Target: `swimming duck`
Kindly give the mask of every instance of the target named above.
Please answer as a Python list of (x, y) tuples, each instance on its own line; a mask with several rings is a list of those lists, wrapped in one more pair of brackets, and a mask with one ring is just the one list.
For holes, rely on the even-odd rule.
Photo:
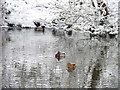
[(22, 26), (23, 25), (20, 24), (16, 25), (17, 30), (21, 30)]
[(72, 30), (69, 30), (68, 32), (67, 30), (67, 34), (71, 36), (72, 34)]
[(10, 27), (14, 27), (16, 25), (12, 23), (8, 23), (7, 26)]
[(58, 51), (56, 55), (55, 53), (55, 58), (59, 59), (58, 60), (58, 62), (61, 58), (65, 58), (65, 53), (63, 52)]
[(54, 34), (55, 36), (57, 32), (54, 28), (52, 31), (53, 36)]
[(115, 38), (116, 34), (113, 34), (109, 33), (109, 37), (111, 38)]
[(67, 63), (67, 69), (68, 67), (67, 71), (69, 72), (73, 72), (71, 71), (75, 70), (76, 66), (75, 64)]
[(44, 32), (45, 30), (45, 26), (40, 26), (42, 27), (37, 27), (36, 26), (35, 31), (40, 31)]

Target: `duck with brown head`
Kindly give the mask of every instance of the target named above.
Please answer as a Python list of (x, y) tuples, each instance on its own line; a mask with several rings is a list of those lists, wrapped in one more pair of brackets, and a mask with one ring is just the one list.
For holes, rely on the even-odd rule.
[(60, 58), (60, 53), (59, 50), (55, 56), (55, 58), (57, 58), (59, 62)]
[(56, 55), (55, 53), (55, 58), (59, 59), (58, 60), (58, 61), (63, 58), (65, 58), (65, 53), (63, 52), (58, 51)]
[(75, 70), (76, 66), (76, 64), (67, 63), (67, 69), (68, 67), (67, 71), (69, 72), (73, 72), (71, 71)]
[(45, 26), (40, 26), (42, 27), (37, 27), (36, 26), (35, 31), (39, 31), (44, 32), (45, 30)]

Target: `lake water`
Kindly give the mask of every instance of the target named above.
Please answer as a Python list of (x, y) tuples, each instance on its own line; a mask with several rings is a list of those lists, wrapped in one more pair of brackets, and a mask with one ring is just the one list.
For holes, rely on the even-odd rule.
[[(50, 29), (46, 29), (44, 33), (42, 32), (37, 32), (33, 30), (35, 29), (30, 29), (16, 30), (18, 29), (8, 31), (7, 29), (3, 28), (2, 28), (0, 32), (2, 36), (2, 62), (0, 62), (1, 65), (2, 63), (2, 88), (96, 88), (94, 87), (101, 88), (117, 88), (118, 86), (118, 40), (114, 38), (112, 39), (107, 38), (101, 39), (103, 38), (93, 39), (95, 38), (90, 39), (89, 34), (90, 33), (83, 33), (79, 31), (73, 31), (73, 32), (72, 36), (68, 36), (65, 32), (61, 30), (56, 34), (52, 34), (52, 30)], [(60, 59), (60, 61), (59, 61), (55, 58), (55, 54), (59, 51), (67, 53), (66, 54), (65, 58)], [(76, 68), (74, 71), (70, 72), (67, 71), (67, 63), (72, 63), (76, 64)]]

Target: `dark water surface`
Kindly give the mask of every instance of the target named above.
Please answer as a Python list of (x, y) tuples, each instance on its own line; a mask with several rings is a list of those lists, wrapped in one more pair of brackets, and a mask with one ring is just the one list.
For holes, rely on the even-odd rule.
[[(74, 31), (72, 36), (68, 36), (65, 32), (61, 31), (59, 32), (55, 35), (53, 35), (51, 30), (50, 29), (46, 29), (45, 33), (41, 32), (36, 32), (32, 29), (26, 30), (21, 30), (7, 31), (7, 29), (3, 29), (0, 31), (2, 34), (2, 63), (2, 69), (3, 67), (2, 76), (2, 87), (5, 88), (5, 87), (10, 88), (83, 88), (90, 87), (95, 88), (93, 87), (106, 88), (106, 87), (113, 88), (117, 88), (118, 86), (118, 41), (115, 39), (91, 39), (90, 41), (89, 34), (87, 33), (83, 33), (78, 31)], [(59, 51), (67, 53), (66, 54), (65, 58), (64, 58), (59, 61), (55, 58), (55, 54)], [(67, 69), (67, 64), (68, 62), (76, 64), (76, 68), (73, 72), (69, 72), (65, 69)]]

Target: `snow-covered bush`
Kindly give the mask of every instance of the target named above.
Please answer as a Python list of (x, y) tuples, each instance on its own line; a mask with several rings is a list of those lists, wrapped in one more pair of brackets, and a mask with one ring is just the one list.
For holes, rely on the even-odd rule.
[[(56, 23), (57, 25), (55, 26), (63, 27), (61, 26), (65, 27), (64, 26), (72, 25), (72, 27), (70, 28), (78, 30), (89, 31), (90, 29), (91, 28), (95, 28), (93, 29), (97, 32), (94, 33), (98, 32), (107, 32), (112, 31), (110, 32), (118, 33), (117, 28), (117, 22), (118, 18), (117, 18), (118, 16), (117, 11), (118, 13), (117, 8), (117, 0), (115, 1), (108, 1), (108, 2), (104, 0), (90, 0), (92, 1), (88, 0), (70, 0), (66, 3), (69, 3), (66, 9), (65, 7), (60, 13), (59, 11), (59, 18), (56, 18)], [(113, 4), (112, 5), (112, 6), (109, 5)], [(54, 20), (55, 22), (55, 19)]]

